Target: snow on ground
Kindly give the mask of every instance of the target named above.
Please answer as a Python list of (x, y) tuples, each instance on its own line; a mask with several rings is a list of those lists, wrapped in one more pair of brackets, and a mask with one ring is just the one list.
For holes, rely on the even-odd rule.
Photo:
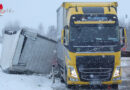
[(128, 67), (130, 64), (130, 58), (126, 57), (122, 57), (121, 59), (122, 61), (121, 62), (121, 66), (124, 67)]
[(39, 75), (23, 75), (13, 74), (9, 74), (3, 73), (0, 69), (0, 90), (53, 90), (54, 87), (62, 87), (61, 83), (60, 83), (57, 79), (56, 84), (53, 84), (51, 79), (47, 79), (49, 78), (47, 76)]

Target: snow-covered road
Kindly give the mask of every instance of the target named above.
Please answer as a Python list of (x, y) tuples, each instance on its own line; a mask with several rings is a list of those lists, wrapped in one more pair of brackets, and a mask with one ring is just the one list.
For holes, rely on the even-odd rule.
[(61, 85), (57, 79), (56, 84), (52, 84), (52, 80), (47, 78), (47, 76), (39, 75), (19, 75), (9, 74), (3, 73), (0, 69), (0, 90), (54, 90), (52, 89), (56, 87), (60, 87), (64, 86), (62, 83)]

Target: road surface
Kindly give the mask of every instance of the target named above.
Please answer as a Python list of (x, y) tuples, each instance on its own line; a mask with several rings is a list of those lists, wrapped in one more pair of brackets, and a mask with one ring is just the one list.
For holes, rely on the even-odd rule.
[(121, 61), (122, 69), (122, 78), (123, 82), (122, 83), (119, 87), (119, 90), (130, 90), (130, 58), (122, 58), (122, 63)]

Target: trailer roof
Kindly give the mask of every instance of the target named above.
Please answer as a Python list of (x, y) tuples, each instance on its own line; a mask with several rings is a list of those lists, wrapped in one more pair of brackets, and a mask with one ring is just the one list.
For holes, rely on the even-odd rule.
[(67, 9), (67, 8), (74, 7), (117, 7), (118, 6), (117, 2), (64, 2), (62, 5), (63, 7)]

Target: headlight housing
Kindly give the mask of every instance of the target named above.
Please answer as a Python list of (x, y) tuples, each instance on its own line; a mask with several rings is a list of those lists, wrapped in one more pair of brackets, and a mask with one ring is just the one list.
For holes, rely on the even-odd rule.
[(120, 75), (120, 67), (117, 67), (114, 73), (114, 77), (119, 77)]
[(76, 71), (74, 68), (75, 67), (69, 66), (70, 71), (70, 75), (75, 78), (78, 78)]

